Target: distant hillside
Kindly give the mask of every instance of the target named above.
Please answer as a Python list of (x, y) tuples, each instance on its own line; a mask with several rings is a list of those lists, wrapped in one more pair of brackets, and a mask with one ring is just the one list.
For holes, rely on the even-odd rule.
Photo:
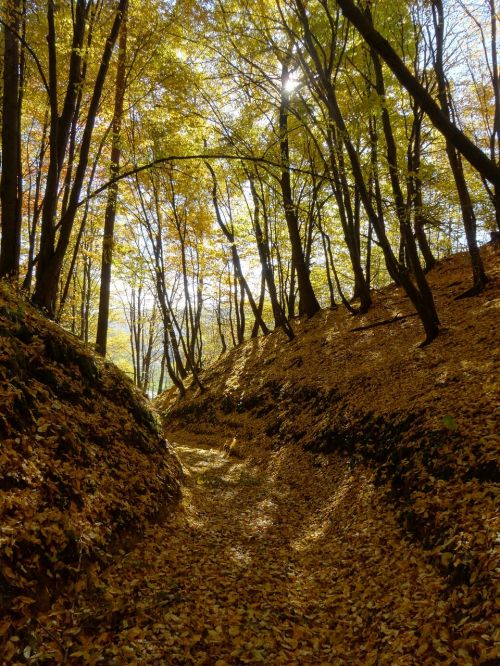
[(395, 504), (402, 525), (428, 550), (430, 560), (448, 580), (465, 633), (478, 631), (476, 624), (494, 615), (495, 567), (499, 565), (494, 543), (500, 527), (496, 510), (498, 500), (499, 460), (498, 378), (500, 374), (498, 348), (500, 252), (490, 244), (482, 249), (491, 283), (480, 297), (454, 300), (470, 283), (468, 256), (460, 254), (444, 260), (429, 274), (442, 324), (442, 331), (437, 340), (423, 350), (417, 346), (424, 336), (421, 327), (401, 289), (392, 286), (374, 294), (374, 306), (366, 315), (353, 317), (344, 310), (324, 310), (312, 319), (294, 322), (296, 338), (289, 343), (281, 331), (249, 341), (225, 354), (201, 376), (205, 392), (191, 388), (182, 400), (172, 389), (157, 399), (169, 438), (175, 439), (177, 431), (187, 430), (206, 442), (222, 443), (233, 455), (268, 458), (271, 465), (273, 453), (298, 446), (318, 454), (316, 465), (330, 465), (347, 456), (354, 470), (359, 461), (376, 468), (378, 478)]
[(123, 547), (129, 537), (142, 529), (145, 520), (156, 518), (179, 493), (180, 467), (176, 457), (162, 436), (161, 428), (146, 399), (117, 368), (94, 355), (74, 338), (41, 316), (7, 285), (0, 283), (0, 656), (9, 661), (9, 636), (33, 628), (31, 617), (37, 609), (48, 608), (54, 595), (61, 593), (70, 595), (91, 585), (91, 580), (84, 575), (91, 563), (94, 575), (106, 558), (111, 547)]

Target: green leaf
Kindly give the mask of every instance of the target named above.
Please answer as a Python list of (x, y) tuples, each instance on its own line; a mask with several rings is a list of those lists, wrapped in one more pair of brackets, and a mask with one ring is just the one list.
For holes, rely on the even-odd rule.
[(458, 429), (458, 425), (454, 417), (448, 414), (447, 414), (442, 417), (442, 420), (445, 426), (450, 430), (454, 431)]

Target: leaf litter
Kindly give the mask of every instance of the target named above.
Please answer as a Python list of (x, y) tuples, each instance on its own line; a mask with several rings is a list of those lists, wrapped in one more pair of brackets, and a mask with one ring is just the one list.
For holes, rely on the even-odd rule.
[[(150, 520), (136, 494), (138, 528), (144, 532), (140, 541), (92, 562), (49, 605), (33, 607), (33, 598), (25, 595), (24, 616), (31, 632), (12, 633), (12, 625), (0, 624), (11, 650), (4, 663), (139, 664), (203, 664), (219, 666), (243, 664), (343, 664), (490, 666), (497, 663), (499, 631), (496, 592), (498, 586), (497, 509), (498, 472), (497, 395), (498, 253), (485, 247), (492, 281), (483, 296), (459, 304), (452, 299), (467, 277), (466, 258), (459, 256), (442, 263), (431, 275), (445, 330), (428, 350), (417, 349), (420, 333), (413, 317), (352, 333), (353, 320), (344, 313), (324, 311), (314, 320), (294, 322), (298, 338), (288, 345), (280, 332), (249, 342), (228, 353), (204, 373), (205, 394), (191, 388), (183, 401), (171, 391), (158, 399), (168, 435), (183, 462), (185, 481), (182, 503), (161, 522)], [(355, 322), (365, 326), (406, 311), (400, 291), (392, 287), (375, 296), (375, 308)]]

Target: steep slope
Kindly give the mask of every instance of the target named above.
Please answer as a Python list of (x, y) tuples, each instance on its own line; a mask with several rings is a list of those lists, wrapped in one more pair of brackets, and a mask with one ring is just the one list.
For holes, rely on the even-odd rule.
[(392, 286), (375, 295), (375, 307), (366, 315), (354, 318), (341, 311), (323, 311), (312, 319), (295, 322), (296, 339), (288, 343), (281, 331), (251, 341), (223, 356), (203, 374), (204, 393), (192, 387), (182, 400), (171, 390), (158, 398), (169, 439), (185, 441), (194, 436), (206, 443), (223, 447), (235, 456), (257, 458), (271, 469), (278, 464), (289, 480), (299, 473), (295, 463), (297, 447), (315, 454), (315, 466), (343, 466), (347, 460), (354, 474), (367, 463), (374, 470), (381, 493), (390, 498), (401, 526), (426, 550), (430, 562), (446, 582), (446, 594), (455, 635), (469, 642), (470, 663), (481, 663), (481, 641), (491, 641), (499, 633), (494, 599), (498, 581), (498, 483), (499, 479), (498, 394), (498, 321), (500, 270), (499, 251), (492, 245), (482, 248), (491, 282), (482, 296), (458, 301), (454, 298), (466, 288), (470, 277), (467, 255), (457, 255), (440, 263), (430, 276), (442, 322), (442, 333), (432, 345), (421, 350), (422, 331), (401, 291)]
[(88, 570), (96, 577), (112, 546), (121, 547), (132, 534), (141, 530), (145, 521), (164, 511), (179, 493), (180, 467), (176, 457), (162, 436), (161, 428), (146, 399), (116, 367), (102, 361), (70, 335), (42, 317), (6, 285), (0, 283), (0, 651), (2, 663), (7, 663), (19, 649), (18, 637), (36, 629), (34, 618), (39, 610), (48, 608), (57, 594), (73, 595), (89, 585)]

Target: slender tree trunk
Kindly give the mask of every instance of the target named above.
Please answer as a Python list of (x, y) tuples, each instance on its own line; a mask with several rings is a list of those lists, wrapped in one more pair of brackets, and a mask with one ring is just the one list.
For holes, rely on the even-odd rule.
[(167, 368), (167, 372), (172, 382), (176, 387), (178, 389), (181, 396), (185, 396), (186, 390), (182, 381), (177, 375), (171, 359), (169, 351), (169, 347), (170, 337), (165, 328), (164, 347), (164, 354)]
[[(245, 292), (243, 286), (240, 281), (238, 271), (234, 263), (234, 255), (233, 257), (234, 276), (235, 286), (235, 309), (237, 316), (237, 332), (238, 344), (242, 344), (244, 340), (245, 334), (246, 319), (245, 314)], [(239, 296), (238, 293), (238, 288), (239, 290)]]
[[(118, 181), (109, 186), (107, 204), (105, 213), (102, 249), (100, 287), (98, 317), (96, 340), (96, 349), (102, 356), (106, 356), (109, 316), (109, 309), (114, 237), (114, 229), (116, 216), (118, 189)], [(110, 171), (110, 180), (112, 180), (119, 174), (121, 154), (121, 132), (126, 80), (127, 34), (127, 17), (125, 9), (120, 31), (119, 49), (115, 88), (115, 98), (112, 125), (112, 141)]]
[[(63, 124), (62, 119), (66, 114), (66, 104), (60, 121), (57, 111), (57, 87), (56, 39), (54, 15), (54, 0), (49, 0), (48, 20), (49, 24), (49, 74), (51, 97), (51, 165), (48, 172), (39, 256), (35, 289), (32, 300), (38, 306), (44, 308), (49, 316), (55, 316), (58, 284), (64, 258), (69, 242), (78, 208), (81, 191), (87, 166), (93, 131), (98, 109), (113, 50), (120, 28), (123, 16), (128, 4), (128, 0), (119, 0), (115, 18), (103, 51), (90, 102), (81, 142), (78, 162), (67, 208), (58, 223), (59, 235), (56, 243), (56, 228), (54, 223), (57, 207), (57, 193), (60, 169), (64, 158), (77, 92), (73, 91), (69, 118)], [(72, 52), (72, 63), (74, 51), (81, 51), (88, 7), (84, 1), (78, 0), (76, 16), (83, 14), (83, 19), (75, 25), (81, 25), (81, 38), (78, 45)], [(81, 55), (76, 54), (78, 71), (74, 77), (77, 85), (81, 84)], [(58, 163), (54, 166), (52, 155), (57, 155)]]
[(371, 259), (372, 237), (372, 233), (373, 229), (371, 221), (369, 219), (368, 224), (368, 229), (367, 240), (366, 253), (365, 274), (366, 280), (368, 287), (370, 287), (371, 281)]
[(253, 218), (255, 235), (264, 281), (267, 286), (275, 323), (275, 327), (282, 327), (290, 340), (295, 336), (279, 302), (274, 275), (271, 264), (271, 259), (268, 238), (268, 224), (267, 215), (264, 204), (263, 207), (264, 227), (267, 233), (264, 233), (260, 220), (260, 201), (255, 186), (253, 178), (249, 177), (250, 184), (254, 208), (254, 214)]
[(36, 169), (35, 190), (33, 206), (33, 213), (29, 229), (29, 243), (27, 267), (27, 271), (23, 283), (23, 289), (29, 293), (31, 290), (35, 262), (37, 230), (41, 212), (42, 206), (40, 202), (41, 196), (41, 187), (43, 168), (47, 146), (46, 142), (47, 138), (48, 124), (48, 110), (45, 115), (41, 141), (38, 156)]
[(410, 211), (405, 202), (399, 177), (397, 148), (387, 107), (385, 87), (381, 62), (375, 50), (372, 48), (372, 61), (375, 69), (376, 89), (382, 103), (382, 122), (386, 144), (387, 160), (391, 184), (400, 228), (406, 256), (422, 298), (421, 307), (426, 310), (426, 317), (438, 326), (439, 321), (432, 293), (421, 266), (410, 222)]
[(414, 116), (413, 120), (411, 136), (408, 146), (407, 156), (408, 174), (408, 198), (409, 204), (413, 206), (414, 212), (414, 224), (415, 236), (421, 253), (424, 259), (426, 273), (434, 267), (436, 260), (432, 252), (425, 230), (425, 224), (426, 220), (423, 210), (422, 183), (420, 176), (421, 148), (421, 130), (422, 116), (417, 104), (413, 102), (413, 112)]
[(231, 277), (230, 264), (229, 260), (225, 260), (227, 261), (226, 265), (228, 273), (228, 285), (229, 289), (228, 300), (228, 315), (231, 338), (232, 344), (234, 348), (238, 345), (237, 341), (235, 328), (233, 320), (233, 297), (232, 282)]
[(243, 305), (245, 294), (248, 298), (249, 303), (253, 314), (264, 335), (270, 332), (262, 317), (256, 304), (248, 284), (243, 274), (239, 254), (236, 246), (234, 232), (224, 221), (221, 213), (217, 191), (217, 182), (216, 175), (210, 164), (207, 161), (205, 164), (210, 172), (212, 180), (212, 199), (218, 225), (231, 245), (231, 253), (235, 276), (235, 278), (240, 286), (241, 298), (237, 311), (237, 321), (239, 321), (238, 334), (239, 343), (243, 342), (244, 332), (244, 324), (245, 318)]
[(179, 345), (174, 329), (170, 308), (166, 292), (163, 269), (157, 267), (157, 294), (162, 315), (162, 319), (165, 331), (170, 340), (170, 346), (172, 350), (173, 363), (175, 363), (176, 373), (181, 379), (185, 379), (188, 373), (183, 362)]
[(2, 169), (0, 183), (1, 226), (2, 232), (0, 250), (0, 277), (9, 276), (17, 278), (19, 274), (19, 268), (21, 237), (21, 192), (19, 188), (20, 176), (19, 172), (20, 162), (19, 148), (20, 144), (20, 59), (19, 42), (15, 33), (19, 31), (22, 8), (22, 0), (6, 0), (6, 23), (8, 27), (4, 27), (4, 55), (2, 121)]
[[(498, 166), (500, 162), (500, 82), (497, 43), (497, 24), (498, 16), (495, 0), (488, 0), (490, 15), (491, 37), (491, 57), (492, 85), (494, 97), (494, 119), (490, 143), (490, 157)], [(494, 187), (493, 202), (495, 206), (496, 220), (498, 231), (500, 231), (500, 183), (496, 183)]]
[(166, 361), (165, 356), (165, 352), (163, 352), (160, 365), (160, 374), (158, 382), (157, 395), (160, 395), (163, 391), (164, 385), (165, 369)]
[(282, 63), (281, 80), (281, 96), (279, 114), (280, 151), (281, 159), (281, 174), (280, 183), (283, 200), (284, 210), (292, 252), (292, 261), (297, 278), (299, 293), (299, 311), (311, 318), (320, 308), (310, 280), (309, 270), (306, 264), (300, 236), (299, 225), (296, 210), (293, 199), (291, 186), (288, 129), (289, 103), (289, 93), (286, 87), (289, 75), (289, 69), (285, 58)]
[(327, 233), (322, 229), (322, 225), (319, 223), (319, 228), (322, 239), (322, 243), (324, 254), (328, 288), (329, 288), (330, 306), (332, 309), (336, 309), (337, 307), (335, 300), (334, 287), (332, 277), (332, 271), (330, 263), (330, 258), (328, 248), (328, 243), (331, 241)]
[(326, 241), (326, 244), (331, 267), (337, 289), (340, 298), (342, 303), (347, 310), (352, 314), (357, 314), (358, 312), (349, 302), (343, 292), (338, 275), (335, 264), (331, 244), (331, 239), (329, 235), (323, 232), (323, 236)]
[[(455, 182), (459, 199), (466, 238), (471, 261), (473, 277), (473, 287), (461, 296), (475, 295), (483, 289), (488, 280), (480, 254), (476, 236), (476, 220), (472, 202), (466, 180), (460, 154), (452, 141), (446, 137), (446, 151)], [(452, 112), (449, 94), (449, 88), (446, 78), (444, 67), (444, 13), (442, 0), (432, 0), (432, 8), (436, 40), (436, 47), (434, 55), (434, 68), (438, 85), (438, 97), (442, 112), (451, 122)], [(495, 188), (500, 184), (495, 183)]]
[(221, 278), (219, 278), (218, 293), (218, 297), (216, 309), (216, 318), (218, 331), (221, 342), (221, 353), (225, 353), (227, 349), (227, 345), (226, 343), (222, 325), (221, 300)]
[[(257, 307), (259, 313), (259, 317), (262, 318), (264, 305), (265, 301), (266, 285), (264, 274), (262, 272), (261, 277), (261, 286), (258, 304)], [(257, 337), (259, 330), (259, 323), (257, 319), (255, 319), (250, 337), (253, 338)]]
[(353, 297), (360, 299), (359, 310), (355, 309), (350, 310), (354, 313), (358, 312), (362, 313), (367, 312), (371, 305), (371, 295), (363, 271), (361, 260), (359, 232), (359, 226), (356, 222), (356, 216), (359, 216), (359, 196), (356, 195), (357, 203), (353, 208), (351, 194), (346, 174), (347, 170), (344, 162), (343, 143), (340, 133), (333, 123), (336, 121), (330, 114), (332, 125), (328, 133), (328, 138), (330, 157), (330, 164), (332, 176), (332, 187), (336, 200), (341, 223), (354, 277), (354, 289)]
[(284, 294), (286, 295), (287, 310), (289, 319), (293, 319), (296, 314), (295, 306), (296, 308), (296, 274), (295, 265), (292, 260), (288, 265), (289, 281), (289, 285), (288, 294)]
[(200, 264), (198, 260), (198, 265), (196, 277), (196, 309), (194, 313), (192, 325), (192, 335), (190, 343), (188, 347), (189, 356), (192, 360), (192, 364), (198, 372), (201, 368), (202, 356), (202, 334), (201, 325), (203, 306), (203, 297), (204, 279), (200, 272)]

